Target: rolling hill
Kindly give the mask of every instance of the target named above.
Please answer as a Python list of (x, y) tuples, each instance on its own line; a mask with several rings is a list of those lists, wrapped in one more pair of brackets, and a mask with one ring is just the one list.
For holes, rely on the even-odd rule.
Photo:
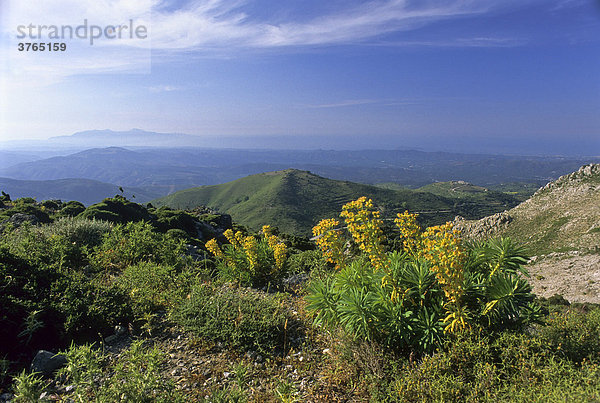
[[(357, 183), (327, 179), (306, 171), (290, 169), (254, 175), (220, 185), (204, 186), (180, 191), (151, 202), (156, 205), (187, 209), (202, 205), (230, 214), (235, 221), (255, 229), (264, 224), (275, 225), (285, 232), (307, 235), (312, 227), (322, 218), (338, 216), (342, 205), (361, 196), (371, 197), (381, 209), (385, 217), (392, 217), (398, 212), (408, 209), (412, 211), (421, 211), (424, 222), (428, 224), (445, 222), (454, 218), (456, 214), (465, 214), (471, 217), (480, 217), (484, 215), (478, 209), (486, 206), (469, 203), (457, 203), (457, 199), (452, 199), (425, 192), (414, 191), (409, 189), (393, 190)], [(503, 206), (498, 211), (507, 208)]]

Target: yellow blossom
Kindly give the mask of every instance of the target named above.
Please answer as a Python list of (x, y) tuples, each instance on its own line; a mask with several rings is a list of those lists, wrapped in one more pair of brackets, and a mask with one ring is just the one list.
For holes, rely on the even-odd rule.
[(215, 238), (214, 238), (210, 240), (205, 244), (206, 249), (210, 252), (216, 257), (220, 258), (224, 258), (223, 252), (221, 250)]

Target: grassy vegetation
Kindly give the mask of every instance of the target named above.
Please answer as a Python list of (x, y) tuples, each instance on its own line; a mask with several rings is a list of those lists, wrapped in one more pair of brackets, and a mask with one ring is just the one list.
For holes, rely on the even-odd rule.
[[(0, 243), (0, 393), (13, 393), (15, 401), (141, 401), (254, 401), (258, 402), (321, 401), (590, 401), (600, 400), (600, 308), (588, 305), (570, 306), (562, 299), (536, 300), (527, 282), (524, 251), (514, 243), (504, 239), (467, 247), (448, 225), (423, 230), (409, 213), (398, 217), (395, 242), (386, 241), (379, 211), (364, 200), (347, 205), (337, 225), (319, 224), (317, 249), (300, 251), (290, 245), (307, 243), (262, 229), (263, 234), (231, 231), (206, 242), (191, 238), (191, 224), (203, 218), (182, 211), (147, 208), (116, 197), (86, 211), (97, 213), (113, 212), (111, 221), (64, 215), (66, 205), (4, 200), (0, 213), (7, 217), (21, 209), (48, 217), (45, 223), (3, 227)], [(68, 359), (57, 375), (45, 378), (26, 369), (39, 348), (61, 352)], [(188, 243), (194, 242), (206, 260), (189, 257)], [(108, 343), (116, 328), (121, 329), (118, 344)], [(216, 214), (207, 220), (223, 221)], [(69, 204), (70, 212), (80, 206)]]
[(515, 182), (509, 183), (505, 183), (494, 185), (489, 186), (489, 189), (507, 194), (514, 196), (517, 200), (521, 202), (526, 200), (534, 194), (538, 189), (547, 183), (544, 181), (538, 181), (536, 182), (525, 183)]
[(321, 219), (336, 214), (342, 205), (363, 195), (377, 200), (385, 217), (392, 217), (397, 213), (407, 209), (412, 211), (429, 212), (420, 216), (424, 225), (439, 224), (460, 215), (470, 218), (480, 218), (487, 214), (505, 210), (516, 205), (516, 200), (511, 196), (494, 192), (487, 195), (466, 200), (449, 195), (441, 195), (404, 189), (390, 189), (344, 181), (331, 180), (306, 172), (308, 171), (287, 170), (254, 175), (221, 185), (207, 186), (180, 191), (152, 202), (156, 205), (182, 209), (205, 205), (230, 214), (238, 222), (256, 230), (266, 224), (276, 226), (284, 232), (303, 235), (309, 234), (312, 227)]

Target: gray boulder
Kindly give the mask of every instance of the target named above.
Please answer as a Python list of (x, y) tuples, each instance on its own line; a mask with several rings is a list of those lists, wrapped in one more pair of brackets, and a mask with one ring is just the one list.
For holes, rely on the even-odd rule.
[(47, 377), (51, 376), (55, 371), (67, 364), (67, 358), (63, 355), (59, 355), (49, 351), (43, 350), (39, 350), (33, 360), (31, 366), (31, 371), (39, 373)]

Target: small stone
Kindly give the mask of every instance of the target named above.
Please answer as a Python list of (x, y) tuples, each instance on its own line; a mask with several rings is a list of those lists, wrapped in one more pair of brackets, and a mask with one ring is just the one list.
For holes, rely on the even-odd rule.
[(107, 344), (111, 344), (117, 340), (118, 338), (118, 336), (116, 335), (112, 335), (105, 338), (105, 343)]
[(31, 371), (40, 373), (45, 376), (51, 376), (53, 372), (65, 365), (66, 365), (67, 361), (66, 357), (64, 355), (60, 355), (44, 350), (39, 350), (32, 362), (31, 367)]
[(5, 392), (7, 393), (4, 393), (0, 394), (0, 401), (8, 401), (12, 400), (13, 396), (11, 393)]
[(226, 377), (226, 379), (230, 377), (231, 373), (230, 375), (230, 372), (224, 372), (223, 375), (225, 379)]

